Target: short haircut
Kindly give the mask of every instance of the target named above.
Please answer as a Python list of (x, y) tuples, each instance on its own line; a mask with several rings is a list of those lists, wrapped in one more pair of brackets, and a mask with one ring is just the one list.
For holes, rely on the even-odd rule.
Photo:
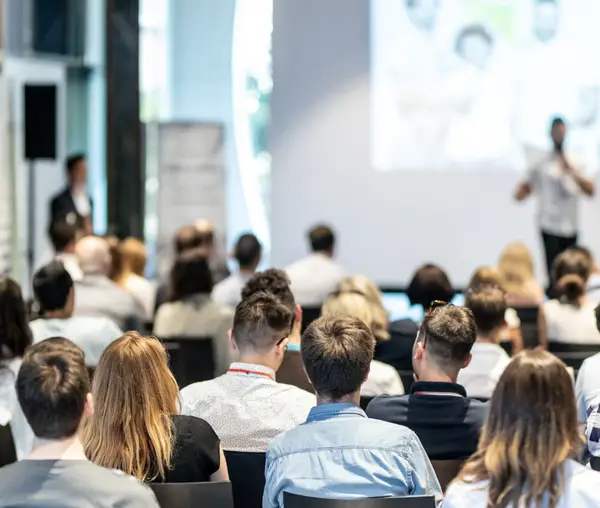
[(70, 340), (54, 336), (30, 347), (25, 355), (17, 377), (16, 386), (19, 403), (27, 420), (35, 435), (39, 438), (53, 440), (65, 439), (73, 436), (77, 432), (83, 415), (87, 393), (90, 391), (90, 383), (83, 351)]
[(477, 337), (477, 329), (472, 311), (468, 308), (451, 305), (439, 307), (426, 314), (418, 332), (417, 341), (422, 342), (427, 351), (442, 363), (447, 362), (462, 363), (468, 356)]
[(80, 229), (77, 223), (76, 214), (72, 214), (58, 217), (51, 222), (49, 229), (49, 236), (55, 252), (64, 252), (69, 245), (76, 243)]
[(66, 306), (70, 292), (73, 287), (73, 281), (69, 273), (65, 268), (62, 262), (58, 261), (53, 261), (43, 267), (35, 273), (32, 284), (35, 297), (40, 306), (41, 313), (64, 309)]
[(505, 324), (505, 315), (507, 308), (506, 298), (504, 292), (499, 288), (491, 286), (482, 286), (471, 289), (467, 292), (465, 305), (472, 311), (478, 333), (481, 335), (486, 335)]
[(280, 341), (288, 336), (292, 328), (294, 313), (275, 296), (267, 292), (259, 292), (251, 295), (240, 302), (236, 308), (233, 324), (232, 334), (238, 348), (242, 351), (253, 351), (259, 354), (267, 352)]
[(554, 129), (555, 127), (562, 126), (566, 125), (566, 124), (565, 120), (562, 117), (558, 116), (557, 116), (552, 118), (550, 123), (551, 129)]
[(279, 299), (289, 310), (295, 314), (296, 305), (294, 297), (290, 287), (290, 280), (288, 275), (283, 270), (271, 268), (253, 275), (243, 288), (241, 293), (242, 299), (248, 298), (252, 295), (259, 292), (266, 292), (270, 293)]
[(375, 339), (369, 327), (359, 319), (348, 316), (333, 315), (322, 317), (311, 323), (302, 336), (301, 347), (301, 354), (307, 374), (317, 393), (322, 396), (336, 400), (358, 391), (367, 377), (374, 353)]
[(204, 231), (200, 230), (194, 225), (187, 225), (189, 226), (184, 226), (179, 229), (176, 235), (174, 245), (175, 253), (179, 254), (192, 249), (206, 248), (211, 245), (214, 240), (214, 235), (213, 231)]
[(310, 244), (313, 252), (327, 252), (332, 251), (335, 245), (335, 235), (332, 229), (326, 225), (317, 225), (310, 230), (308, 235)]
[(455, 291), (445, 271), (437, 265), (431, 264), (425, 264), (416, 271), (406, 291), (407, 296), (412, 305), (422, 305), (425, 310), (429, 307), (432, 301), (439, 300), (449, 302), (455, 295)]
[(505, 282), (499, 269), (495, 267), (487, 266), (481, 266), (476, 269), (469, 282), (469, 288), (473, 289), (484, 286), (494, 286), (505, 290)]
[(587, 282), (591, 274), (593, 267), (593, 262), (589, 255), (576, 248), (575, 249), (569, 248), (556, 257), (552, 265), (551, 273), (553, 285), (558, 295), (565, 298), (570, 303), (575, 303), (579, 298), (585, 294)]
[(28, 314), (19, 284), (12, 279), (7, 277), (0, 277), (0, 361), (9, 360), (15, 358), (22, 357), (32, 342), (32, 336), (29, 324)]
[(76, 153), (69, 155), (66, 160), (66, 169), (68, 174), (70, 175), (79, 163), (86, 160), (85, 154), (81, 153)]
[(234, 256), (241, 268), (249, 268), (259, 263), (262, 251), (262, 247), (256, 236), (253, 234), (247, 233), (249, 234), (244, 234), (239, 237), (236, 243), (234, 251)]
[(171, 271), (170, 282), (170, 301), (179, 301), (186, 297), (198, 294), (211, 294), (213, 287), (213, 279), (208, 260), (203, 250), (194, 249), (185, 251), (177, 257)]
[(139, 239), (132, 237), (128, 237), (120, 243), (120, 250), (123, 268), (127, 272), (132, 273), (142, 277), (144, 276), (147, 260), (147, 252), (144, 243)]

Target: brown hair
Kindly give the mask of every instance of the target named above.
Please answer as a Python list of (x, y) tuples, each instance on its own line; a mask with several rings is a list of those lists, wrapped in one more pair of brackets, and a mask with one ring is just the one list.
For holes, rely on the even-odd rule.
[(472, 311), (477, 329), (480, 335), (486, 335), (505, 324), (505, 315), (507, 308), (506, 298), (504, 292), (499, 288), (492, 286), (479, 286), (468, 291), (466, 297), (465, 306)]
[(321, 224), (314, 227), (308, 232), (309, 241), (313, 252), (332, 252), (335, 246), (335, 235), (333, 231), (329, 226)]
[(157, 478), (164, 479), (166, 472), (171, 466), (174, 438), (171, 415), (178, 413), (178, 386), (168, 366), (166, 350), (156, 338), (142, 336), (136, 332), (129, 332), (108, 346), (102, 354), (94, 374), (93, 389), (95, 412), (85, 430), (85, 442), (86, 452), (90, 460), (103, 467), (119, 469), (144, 481), (151, 481)]
[(108, 277), (112, 280), (116, 282), (121, 278), (123, 270), (123, 261), (119, 238), (113, 235), (109, 235), (104, 237), (109, 247), (110, 255), (110, 265)]
[(304, 365), (309, 378), (317, 393), (333, 400), (337, 400), (345, 396), (359, 391), (368, 374), (374, 351), (375, 339), (372, 333), (362, 320), (354, 317), (338, 316), (324, 316), (311, 323), (302, 336), (301, 347), (301, 353)]
[(242, 299), (248, 298), (252, 295), (259, 292), (268, 292), (275, 296), (293, 312), (295, 317), (296, 309), (296, 303), (290, 287), (291, 282), (289, 277), (286, 272), (280, 269), (271, 268), (264, 271), (258, 272), (251, 277), (243, 288), (241, 293)]
[(559, 255), (554, 261), (552, 265), (552, 280), (558, 295), (571, 304), (577, 303), (578, 299), (585, 294), (586, 284), (592, 270), (592, 263), (589, 257), (585, 253), (578, 249), (568, 249)]
[(130, 237), (122, 241), (120, 248), (122, 257), (123, 271), (126, 275), (133, 274), (143, 277), (144, 276), (147, 260), (147, 255), (146, 248), (143, 242), (136, 238)]
[(496, 268), (489, 266), (482, 266), (477, 269), (472, 276), (468, 287), (474, 289), (483, 286), (495, 286), (505, 291), (505, 282), (499, 270)]
[(421, 305), (425, 310), (430, 306), (431, 302), (436, 300), (449, 301), (455, 296), (455, 292), (446, 272), (438, 266), (433, 264), (425, 264), (416, 271), (406, 291), (407, 296), (412, 305)]
[(384, 307), (382, 295), (377, 285), (365, 276), (352, 276), (342, 280), (339, 285), (339, 291), (357, 291), (363, 294), (371, 306), (372, 314), (372, 323), (371, 327), (373, 334), (378, 341), (387, 340), (390, 338), (388, 327), (389, 323), (388, 318), (388, 313)]
[(443, 362), (463, 363), (468, 356), (477, 337), (476, 325), (472, 311), (468, 308), (448, 305), (435, 309), (426, 315), (420, 327), (417, 337), (417, 341), (422, 342), (431, 355)]
[(213, 288), (213, 279), (210, 267), (209, 262), (203, 249), (191, 249), (184, 252), (177, 257), (172, 267), (170, 275), (170, 290), (169, 301), (174, 302), (196, 294), (210, 294)]
[(519, 293), (525, 290), (528, 284), (535, 280), (533, 259), (531, 253), (525, 244), (521, 242), (514, 242), (507, 245), (501, 254), (498, 266), (499, 274), (505, 284), (506, 291), (510, 293)]
[(517, 355), (502, 374), (490, 402), (490, 407), (476, 453), (467, 461), (457, 480), (467, 483), (489, 481), (489, 508), (505, 507), (509, 505), (557, 508), (564, 486), (563, 465), (566, 460), (575, 456), (582, 443), (579, 436), (576, 404), (571, 379), (563, 363), (547, 351), (529, 350)]
[(78, 431), (84, 411), (86, 398), (90, 384), (83, 351), (70, 340), (59, 337), (53, 337), (40, 342), (30, 347), (25, 355), (17, 376), (16, 389), (20, 406), (35, 436), (42, 439), (57, 440), (72, 437)]

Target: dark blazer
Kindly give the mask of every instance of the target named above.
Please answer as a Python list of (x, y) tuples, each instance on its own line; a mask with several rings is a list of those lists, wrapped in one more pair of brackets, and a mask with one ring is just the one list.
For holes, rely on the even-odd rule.
[[(72, 213), (78, 214), (75, 204), (68, 186), (65, 189), (52, 197), (50, 205), (50, 220), (51, 222), (58, 218), (65, 216)], [(93, 216), (93, 203), (90, 196), (90, 202), (91, 212), (90, 216)]]

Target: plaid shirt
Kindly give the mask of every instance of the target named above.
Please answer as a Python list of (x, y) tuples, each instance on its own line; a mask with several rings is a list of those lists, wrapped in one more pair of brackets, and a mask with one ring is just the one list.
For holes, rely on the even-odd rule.
[(586, 436), (588, 440), (588, 446), (590, 454), (595, 457), (600, 457), (600, 397), (596, 397), (591, 402), (587, 409), (587, 415)]

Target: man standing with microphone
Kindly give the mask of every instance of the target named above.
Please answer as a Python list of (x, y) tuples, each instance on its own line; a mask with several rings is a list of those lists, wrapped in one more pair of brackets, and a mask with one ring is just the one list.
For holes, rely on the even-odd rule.
[(550, 133), (553, 144), (551, 152), (541, 158), (534, 166), (530, 168), (528, 178), (519, 185), (515, 193), (515, 200), (520, 201), (525, 199), (534, 191), (539, 195), (538, 219), (544, 246), (548, 275), (551, 282), (551, 270), (554, 259), (562, 252), (577, 243), (578, 229), (578, 207), (580, 195), (593, 196), (595, 191), (594, 182), (585, 176), (580, 168), (575, 166), (563, 147), (566, 135), (566, 124), (562, 118), (557, 117), (552, 120)]

